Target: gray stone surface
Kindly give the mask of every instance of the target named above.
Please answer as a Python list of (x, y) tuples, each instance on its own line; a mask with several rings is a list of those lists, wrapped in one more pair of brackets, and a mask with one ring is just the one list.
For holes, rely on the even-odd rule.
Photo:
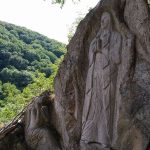
[(32, 149), (41, 150), (60, 150), (59, 144), (60, 143), (56, 141), (55, 136), (54, 136), (51, 128), (50, 127), (49, 129), (47, 124), (51, 123), (50, 122), (49, 117), (50, 114), (48, 110), (48, 106), (44, 104), (47, 99), (46, 100), (42, 97), (38, 97), (40, 98), (35, 99), (28, 107), (25, 113), (25, 138), (27, 143)]
[(118, 69), (121, 62), (120, 55), (122, 50), (121, 43), (121, 35), (115, 31), (112, 26), (112, 19), (109, 13), (103, 12), (101, 19), (101, 27), (99, 31), (96, 36), (91, 43), (89, 51), (93, 51), (89, 53), (89, 61), (93, 62), (89, 65), (86, 82), (85, 100), (84, 101), (82, 121), (82, 133), (81, 140), (88, 142), (96, 142), (101, 143), (107, 145), (111, 145), (116, 137), (116, 128), (117, 128), (115, 123), (118, 119), (118, 114), (117, 110), (118, 110), (117, 106), (119, 102), (117, 95), (117, 91)]
[[(94, 9), (93, 8), (80, 23), (74, 36), (67, 47), (68, 51), (63, 62), (60, 66), (59, 70), (55, 79), (55, 100), (51, 105), (39, 106), (38, 100), (30, 107), (26, 113), (28, 117), (25, 120), (25, 135), (23, 133), (22, 139), (26, 137), (27, 144), (21, 140), (17, 143), (24, 143), (24, 149), (31, 147), (34, 149), (58, 149), (61, 147), (62, 150), (150, 150), (150, 61), (150, 18), (149, 9), (145, 0), (101, 0)], [(5, 137), (0, 144), (7, 143), (10, 135)], [(45, 110), (46, 106), (50, 112), (46, 115)], [(39, 117), (34, 111), (38, 112), (41, 116)], [(52, 134), (54, 130), (58, 134)], [(48, 142), (43, 141), (45, 138)], [(44, 142), (44, 146), (40, 144)]]
[[(140, 0), (133, 1), (129, 0), (125, 0), (121, 1), (117, 0), (102, 0), (85, 18), (80, 24), (75, 35), (68, 46), (68, 52), (60, 68), (55, 81), (55, 109), (59, 119), (64, 123), (61, 127), (56, 125), (58, 130), (63, 137), (66, 149), (90, 149), (94, 150), (98, 149), (102, 149), (102, 145), (108, 146), (108, 149), (129, 150), (144, 150), (148, 147), (149, 139), (149, 117), (150, 119), (148, 100), (149, 102), (149, 91), (148, 89), (149, 75), (146, 71), (142, 70), (144, 67), (139, 68), (140, 61), (142, 58), (142, 63), (146, 63), (147, 68), (149, 65), (149, 61), (148, 42), (150, 38), (150, 34), (145, 31), (149, 31), (149, 27), (142, 22), (149, 22), (148, 11), (147, 5), (144, 1)], [(143, 80), (146, 80), (144, 85)], [(142, 36), (146, 36), (143, 39)], [(135, 25), (139, 24), (138, 27)], [(145, 105), (143, 104), (147, 101)]]

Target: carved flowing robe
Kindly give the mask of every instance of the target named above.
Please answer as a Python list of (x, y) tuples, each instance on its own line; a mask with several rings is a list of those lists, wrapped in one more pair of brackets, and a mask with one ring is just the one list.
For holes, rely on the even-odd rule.
[(111, 30), (111, 31), (105, 30), (107, 31), (102, 31), (100, 30), (96, 37), (91, 43), (90, 45), (89, 54), (89, 67), (87, 75), (86, 84), (85, 100), (84, 103), (82, 121), (82, 132), (81, 141), (85, 142), (86, 143), (96, 143), (103, 144), (107, 146), (109, 146), (112, 144), (115, 132), (116, 132), (116, 126), (114, 123), (117, 118), (116, 109), (117, 105), (116, 92), (118, 69), (120, 62), (121, 41), (121, 37), (119, 33), (116, 32)]

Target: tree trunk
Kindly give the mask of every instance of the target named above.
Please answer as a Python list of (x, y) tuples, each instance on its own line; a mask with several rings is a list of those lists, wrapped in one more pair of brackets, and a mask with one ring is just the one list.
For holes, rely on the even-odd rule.
[[(25, 133), (21, 136), (26, 139), (28, 144), (24, 143), (24, 149), (28, 149), (26, 144), (34, 149), (43, 150), (39, 144), (45, 138), (43, 133), (49, 132), (50, 136), (46, 135), (50, 148), (46, 147), (45, 149), (54, 150), (58, 149), (67, 150), (104, 150), (108, 149), (125, 150), (146, 150), (150, 149), (150, 71), (150, 17), (149, 8), (146, 0), (101, 0), (94, 9), (90, 11), (84, 19), (80, 23), (74, 36), (68, 46), (68, 51), (60, 67), (55, 80), (55, 99), (50, 110), (49, 117), (51, 126), (49, 128), (45, 128), (46, 123), (41, 125), (40, 121), (34, 126), (31, 124), (25, 128)], [(40, 138), (33, 144), (29, 142), (31, 140), (27, 128), (34, 129), (40, 129), (38, 132)], [(1, 141), (0, 146), (10, 142), (6, 138), (11, 134), (7, 134)], [(56, 134), (52, 134), (52, 127), (56, 130)], [(34, 108), (42, 110), (43, 106), (39, 109), (39, 105)], [(22, 141), (14, 141), (14, 143), (22, 143)], [(27, 120), (25, 118), (25, 124), (27, 124)], [(39, 117), (38, 119), (44, 119)], [(32, 136), (34, 137), (34, 131)], [(12, 150), (16, 148), (11, 148)]]

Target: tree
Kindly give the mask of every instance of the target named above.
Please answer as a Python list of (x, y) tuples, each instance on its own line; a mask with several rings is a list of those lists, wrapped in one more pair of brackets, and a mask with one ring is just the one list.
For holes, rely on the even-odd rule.
[[(56, 4), (56, 3), (61, 5), (61, 7), (63, 7), (66, 1), (67, 0), (52, 0), (52, 3)], [(75, 2), (79, 1), (81, 0), (72, 0), (70, 1)]]
[(4, 83), (9, 82), (16, 85), (21, 91), (24, 88), (29, 84), (34, 82), (33, 78), (34, 78), (36, 70), (37, 70), (43, 73), (46, 73), (47, 78), (48, 77), (50, 76), (52, 72), (52, 68), (50, 67), (51, 63), (55, 63), (56, 60), (66, 53), (66, 48), (65, 44), (57, 42), (35, 32), (29, 30), (25, 28), (13, 25), (8, 23), (2, 22), (0, 20), (0, 80)]

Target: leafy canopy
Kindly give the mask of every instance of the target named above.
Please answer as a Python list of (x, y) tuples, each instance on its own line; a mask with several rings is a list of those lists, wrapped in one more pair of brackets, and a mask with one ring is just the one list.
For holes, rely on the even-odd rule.
[[(56, 3), (61, 4), (62, 7), (65, 3), (67, 1), (65, 0), (52, 0), (52, 3)], [(81, 1), (79, 0), (72, 0), (72, 2)]]
[(53, 71), (52, 66), (55, 62), (58, 59), (63, 55), (65, 54), (66, 50), (66, 45), (64, 44), (48, 38), (42, 35), (27, 29), (3, 22), (0, 22), (0, 80), (4, 83), (11, 82), (9, 83), (15, 84), (17, 88), (21, 90), (29, 84), (33, 83), (35, 78), (36, 78), (36, 70), (37, 70), (42, 73), (45, 73), (47, 78), (51, 75)]
[(54, 78), (57, 72), (59, 65), (63, 59), (63, 56), (66, 52), (66, 45), (57, 41), (48, 38), (40, 34), (27, 29), (22, 27), (17, 26), (3, 22), (0, 22), (0, 127), (10, 122), (28, 103), (32, 98), (39, 95), (46, 90), (50, 89), (53, 90), (53, 84)]

